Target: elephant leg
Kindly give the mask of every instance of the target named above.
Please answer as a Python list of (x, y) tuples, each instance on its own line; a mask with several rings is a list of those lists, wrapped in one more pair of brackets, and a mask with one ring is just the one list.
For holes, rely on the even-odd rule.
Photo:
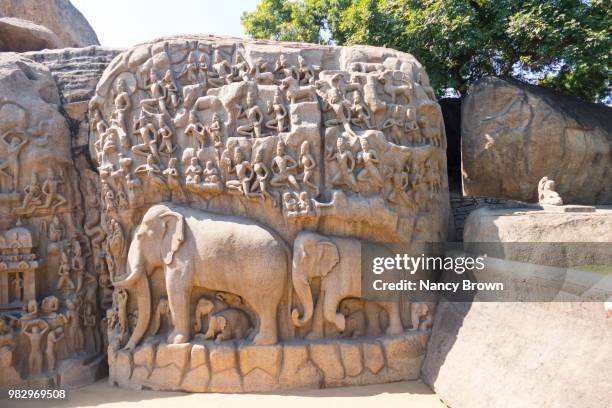
[(266, 302), (264, 298), (262, 303), (252, 306), (259, 318), (260, 322), (259, 331), (252, 341), (256, 345), (272, 345), (276, 344), (278, 339), (277, 334), (277, 323), (276, 318), (277, 306), (277, 302)]
[(342, 333), (345, 329), (346, 324), (344, 315), (340, 313), (337, 313), (338, 305), (342, 299), (336, 296), (331, 296), (329, 293), (325, 292), (323, 294), (323, 315), (325, 320), (335, 325), (337, 329)]
[(168, 296), (168, 301), (174, 327), (167, 340), (168, 344), (179, 344), (189, 342), (190, 338), (190, 316), (191, 282), (186, 282), (178, 273), (176, 276), (167, 271), (166, 274), (166, 285)]
[(306, 339), (319, 339), (324, 337), (324, 328), (323, 311), (322, 302), (323, 304), (321, 293), (320, 293), (316, 300), (313, 313), (311, 330), (309, 332), (306, 336)]
[(389, 335), (400, 334), (403, 332), (403, 326), (401, 321), (399, 304), (398, 300), (393, 302), (387, 302), (383, 303), (383, 306), (387, 312), (389, 319), (389, 323), (385, 333)]

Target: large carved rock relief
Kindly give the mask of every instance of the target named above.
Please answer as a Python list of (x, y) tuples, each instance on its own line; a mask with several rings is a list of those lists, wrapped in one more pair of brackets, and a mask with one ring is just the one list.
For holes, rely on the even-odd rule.
[[(398, 52), (367, 47), (342, 48), (189, 36), (140, 45), (117, 56), (105, 72), (90, 103), (90, 148), (99, 171), (101, 220), (105, 263), (115, 289), (107, 316), (111, 381), (123, 386), (206, 391), (238, 391), (381, 382), (417, 376), (427, 336), (427, 325), (419, 324), (410, 332), (410, 307), (398, 298), (376, 303), (361, 299), (361, 250), (364, 239), (411, 248), (411, 244), (444, 240), (448, 210), (444, 126), (424, 70), (413, 57)], [(204, 347), (204, 365), (186, 367), (182, 356)], [(398, 349), (408, 349), (400, 363), (377, 356), (396, 355)], [(157, 348), (157, 362), (136, 358)], [(339, 357), (333, 365), (320, 359), (325, 353)], [(366, 369), (350, 355), (364, 354)], [(183, 374), (169, 382), (171, 370)]]

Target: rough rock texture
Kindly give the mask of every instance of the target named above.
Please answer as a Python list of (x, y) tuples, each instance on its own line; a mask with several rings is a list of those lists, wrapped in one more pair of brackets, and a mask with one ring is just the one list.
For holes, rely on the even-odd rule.
[[(423, 378), (448, 406), (477, 408), (526, 407), (560, 407), (576, 406), (594, 408), (612, 405), (612, 388), (605, 375), (612, 364), (612, 319), (607, 318), (602, 302), (579, 302), (566, 300), (585, 299), (594, 288), (581, 287), (581, 281), (571, 277), (590, 275), (598, 287), (610, 293), (612, 286), (610, 273), (579, 272), (566, 275), (558, 298), (566, 302), (484, 302), (464, 303), (442, 302), (438, 304), (433, 328), (422, 372)], [(479, 209), (471, 214), (465, 224), (464, 242), (496, 242), (505, 244), (506, 249), (516, 248), (514, 242), (521, 241), (540, 248), (537, 252), (517, 251), (507, 253), (511, 267), (501, 271), (505, 281), (520, 280), (518, 265), (536, 260), (538, 264), (553, 265), (561, 260), (566, 264), (577, 261), (582, 264), (601, 264), (598, 260), (607, 257), (609, 262), (612, 225), (612, 210), (600, 209), (593, 213), (561, 213), (555, 210), (515, 209)], [(561, 241), (584, 242), (579, 254), (560, 254), (555, 251)], [(549, 252), (542, 247), (555, 240), (548, 248)]]
[(612, 202), (612, 108), (588, 103), (538, 87), (496, 78), (486, 78), (472, 86), (462, 106), (462, 173), (464, 194), (513, 199), (530, 202), (537, 202), (537, 184), (544, 175), (555, 181), (557, 190), (566, 204), (608, 204)]
[(98, 378), (104, 365), (100, 318), (98, 298), (98, 271), (92, 263), (90, 242), (82, 221), (85, 215), (81, 193), (81, 179), (71, 155), (71, 136), (68, 122), (61, 112), (61, 104), (57, 86), (49, 70), (43, 65), (15, 53), (1, 53), (0, 58), (0, 216), (0, 327), (2, 350), (0, 364), (0, 386), (47, 387), (57, 385), (64, 387), (77, 386)]
[(12, 51), (19, 52), (49, 48), (60, 48), (61, 41), (58, 36), (46, 27), (22, 19), (9, 17), (0, 17), (0, 52)]
[[(13, 17), (29, 21), (41, 26), (45, 27), (55, 34), (58, 39), (57, 43), (44, 45), (40, 48), (36, 43), (32, 43), (33, 47), (26, 50), (39, 50), (45, 48), (84, 47), (90, 45), (98, 45), (99, 41), (94, 31), (81, 13), (67, 0), (3, 0), (0, 4), (0, 16)], [(15, 51), (25, 51), (19, 44), (13, 44), (9, 49)]]

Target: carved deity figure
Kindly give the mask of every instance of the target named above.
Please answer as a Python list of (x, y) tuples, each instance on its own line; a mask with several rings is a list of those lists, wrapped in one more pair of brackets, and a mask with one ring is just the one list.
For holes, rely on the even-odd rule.
[(166, 106), (170, 106), (175, 110), (179, 106), (180, 100), (179, 90), (174, 78), (172, 71), (168, 69), (165, 74), (162, 83), (165, 90), (166, 98)]
[(205, 134), (206, 130), (202, 124), (199, 121), (195, 112), (196, 111), (190, 111), (189, 115), (188, 124), (184, 131), (185, 135), (189, 137), (193, 141), (195, 138), (196, 144), (191, 143), (201, 149), (205, 142)]
[(347, 149), (345, 137), (341, 135), (337, 139), (335, 151), (328, 151), (327, 160), (330, 161), (335, 160), (337, 165), (337, 171), (332, 176), (332, 185), (337, 186), (348, 186), (352, 189), (356, 189), (356, 181), (353, 172), (355, 161), (354, 157), (350, 149)]
[(77, 299), (67, 299), (66, 302), (67, 311), (66, 315), (67, 323), (67, 335), (70, 341), (71, 349), (74, 353), (82, 350), (84, 345), (80, 315), (80, 301)]
[(121, 144), (124, 148), (128, 148), (129, 142), (127, 138), (127, 118), (132, 105), (130, 97), (127, 90), (127, 86), (124, 79), (119, 79), (116, 84), (116, 95), (114, 101), (114, 109), (111, 115), (111, 127), (116, 127), (119, 131), (119, 137)]
[(236, 174), (237, 180), (230, 180), (226, 181), (226, 186), (230, 193), (235, 193), (242, 194), (248, 197), (255, 196), (250, 191), (250, 185), (253, 175), (253, 171), (251, 163), (244, 159), (241, 149), (237, 147), (234, 153), (234, 165), (229, 174)]
[(171, 156), (176, 149), (176, 145), (175, 147), (172, 140), (173, 134), (171, 129), (165, 124), (163, 124), (158, 131), (158, 134), (161, 138), (161, 142), (160, 146), (158, 150), (159, 153), (165, 156)]
[(198, 159), (196, 156), (195, 156), (190, 159), (190, 165), (186, 168), (185, 172), (186, 178), (186, 184), (199, 184), (201, 181), (201, 176), (203, 171)]
[(92, 303), (85, 303), (84, 307), (83, 316), (83, 324), (85, 331), (85, 338), (87, 339), (87, 343), (92, 345), (94, 352), (98, 352), (100, 348), (100, 340), (99, 335), (97, 329), (97, 320), (94, 311)]
[(301, 85), (311, 84), (314, 83), (315, 77), (315, 70), (311, 66), (307, 64), (304, 58), (300, 54), (298, 57), (298, 65), (295, 70), (298, 75), (298, 80)]
[(561, 197), (555, 190), (555, 182), (547, 177), (545, 176), (539, 181), (538, 186), (538, 198), (539, 204), (548, 205), (563, 205), (563, 201)]
[(64, 338), (63, 328), (58, 327), (48, 333), (47, 338), (45, 352), (47, 363), (48, 370), (52, 372), (55, 370), (56, 362), (56, 343)]
[(335, 84), (328, 92), (322, 108), (326, 111), (331, 111), (333, 114), (332, 118), (325, 121), (325, 126), (328, 127), (342, 126), (345, 132), (352, 136), (356, 136), (350, 127), (351, 119), (351, 104), (343, 97), (342, 92), (339, 87), (339, 83), (341, 76), (338, 74), (332, 78), (332, 82)]
[(281, 139), (278, 140), (276, 148), (276, 154), (272, 162), (271, 168), (273, 175), (270, 184), (273, 187), (281, 187), (290, 186), (296, 190), (300, 190), (299, 185), (294, 174), (297, 172), (298, 166), (297, 162), (290, 155), (286, 153), (286, 147), (285, 142)]
[(113, 265), (118, 265), (123, 259), (126, 247), (125, 236), (123, 230), (120, 223), (116, 219), (111, 218), (108, 225), (107, 238), (107, 248), (108, 254), (111, 258), (113, 262)]
[(100, 165), (103, 160), (104, 155), (103, 148), (105, 141), (106, 134), (108, 130), (108, 126), (106, 122), (102, 116), (99, 109), (95, 109), (93, 112), (93, 119), (91, 122), (91, 130), (95, 132), (97, 136), (94, 145), (97, 155), (97, 160)]
[(238, 126), (237, 131), (242, 136), (259, 138), (262, 136), (261, 127), (264, 116), (259, 107), (256, 103), (254, 93), (249, 91), (246, 97), (246, 102), (247, 106), (246, 109), (243, 108), (237, 118), (245, 117), (248, 123), (244, 125)]
[(219, 87), (230, 83), (232, 78), (232, 67), (229, 62), (223, 59), (219, 50), (215, 49), (213, 52), (213, 59), (212, 68), (208, 75), (208, 79), (209, 83), (215, 87)]
[[(2, 136), (0, 140), (5, 146), (7, 150), (7, 158), (5, 162), (0, 162), (0, 175), (3, 175), (7, 177), (11, 180), (11, 192), (16, 192), (17, 190), (19, 179), (19, 154), (24, 147), (29, 141), (29, 139), (25, 137), (22, 138), (9, 131)], [(11, 172), (9, 173), (5, 172), (7, 168)]]
[(304, 185), (310, 187), (315, 191), (315, 195), (318, 195), (319, 189), (317, 185), (312, 180), (314, 176), (314, 171), (317, 165), (315, 160), (311, 153), (310, 148), (310, 142), (306, 140), (301, 144), (300, 149), (299, 167), (303, 170), (302, 180)]
[(413, 208), (413, 203), (410, 197), (407, 192), (410, 184), (409, 175), (408, 171), (403, 166), (394, 170), (390, 177), (392, 187), (387, 197), (387, 200), (392, 203), (400, 205), (404, 205), (410, 208)]
[(74, 273), (76, 277), (77, 282), (76, 287), (76, 292), (80, 292), (83, 284), (84, 264), (81, 247), (79, 241), (75, 239), (72, 243), (72, 251), (71, 268)]
[(22, 301), (23, 299), (24, 285), (24, 281), (20, 273), (16, 273), (12, 279), (11, 284), (13, 288), (14, 297), (16, 301)]
[(184, 67), (182, 71), (178, 74), (178, 78), (182, 78), (184, 77), (189, 84), (194, 84), (198, 82), (198, 70), (199, 68), (193, 51), (190, 51), (187, 58), (187, 62)]
[(354, 91), (353, 96), (353, 103), (351, 106), (351, 123), (354, 125), (363, 129), (372, 129), (373, 127), (371, 123), (371, 115), (368, 107), (364, 104), (359, 91)]
[(236, 52), (234, 66), (233, 64), (231, 68), (232, 74), (232, 79), (235, 81), (249, 81), (250, 68), (248, 64), (239, 52)]
[(32, 210), (37, 207), (42, 205), (43, 202), (42, 197), (42, 190), (38, 178), (37, 174), (33, 172), (31, 175), (31, 180), (29, 184), (24, 188), (24, 198), (22, 204), (21, 209), (25, 210), (27, 209)]
[(269, 179), (270, 173), (264, 161), (264, 150), (260, 148), (255, 155), (255, 159), (253, 163), (253, 170), (255, 175), (255, 179), (251, 187), (251, 192), (256, 192), (259, 190), (260, 197), (264, 201), (269, 198), (273, 203), (275, 207), (277, 205), (276, 200), (271, 194), (268, 190), (269, 186)]
[(64, 180), (61, 168), (58, 175), (56, 176), (51, 166), (47, 171), (47, 177), (43, 183), (42, 188), (42, 192), (45, 196), (45, 201), (43, 207), (48, 209), (52, 206), (53, 210), (57, 209), (60, 206), (67, 203), (67, 199), (61, 194), (58, 191), (59, 184), (63, 184), (65, 180)]
[(383, 179), (378, 168), (379, 164), (379, 159), (376, 150), (370, 147), (368, 140), (365, 138), (360, 138), (361, 150), (357, 156), (357, 164), (363, 163), (364, 167), (357, 175), (357, 180), (369, 182), (373, 184), (377, 187), (382, 187), (383, 183)]
[(72, 281), (70, 276), (71, 268), (70, 261), (66, 252), (62, 249), (60, 253), (60, 265), (58, 271), (59, 279), (57, 285), (57, 291), (63, 291), (65, 290), (70, 291), (75, 289), (74, 283)]
[(179, 177), (179, 173), (176, 167), (177, 163), (177, 158), (171, 157), (169, 161), (166, 169), (162, 173), (166, 178), (166, 182), (172, 193), (173, 197), (179, 200), (183, 200), (184, 196), (181, 183)]
[(216, 184), (220, 183), (219, 171), (211, 160), (209, 160), (205, 163), (205, 167), (202, 172), (204, 183), (209, 184)]
[(49, 238), (51, 242), (57, 242), (62, 240), (64, 232), (64, 229), (57, 215), (54, 215), (49, 226)]
[(28, 367), (30, 376), (34, 376), (39, 375), (42, 371), (43, 361), (42, 338), (49, 329), (48, 323), (43, 320), (35, 320), (26, 323), (23, 329), (23, 333), (28, 337), (30, 345), (30, 350), (28, 356)]
[(283, 103), (281, 98), (282, 98), (280, 90), (279, 91), (278, 87), (274, 94), (272, 102), (268, 102), (268, 113), (270, 114), (274, 113), (274, 119), (268, 120), (265, 125), (269, 129), (275, 130), (279, 133), (284, 132), (286, 128), (287, 111)]
[(159, 134), (154, 125), (147, 120), (143, 111), (141, 111), (138, 118), (133, 125), (133, 133), (140, 138), (141, 143), (137, 144), (131, 148), (135, 155), (145, 156), (151, 153), (159, 162), (159, 157), (157, 145)]
[(405, 126), (405, 121), (402, 110), (401, 110), (399, 105), (394, 108), (390, 117), (382, 125), (382, 130), (390, 128), (390, 141), (398, 145), (401, 145), (402, 139), (404, 134)]

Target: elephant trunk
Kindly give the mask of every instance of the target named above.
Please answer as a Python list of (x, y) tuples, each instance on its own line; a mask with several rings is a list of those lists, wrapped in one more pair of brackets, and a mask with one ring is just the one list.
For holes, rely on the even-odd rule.
[(145, 273), (140, 280), (138, 280), (136, 284), (136, 291), (138, 311), (138, 316), (137, 323), (128, 342), (125, 347), (126, 349), (130, 350), (134, 349), (143, 337), (149, 325), (151, 313), (151, 298), (148, 278)]
[(298, 298), (304, 309), (304, 315), (300, 318), (298, 309), (293, 309), (291, 315), (293, 324), (298, 327), (302, 327), (310, 321), (313, 315), (313, 301), (310, 284), (308, 282), (306, 274), (299, 271), (294, 262), (292, 270), (292, 283)]

